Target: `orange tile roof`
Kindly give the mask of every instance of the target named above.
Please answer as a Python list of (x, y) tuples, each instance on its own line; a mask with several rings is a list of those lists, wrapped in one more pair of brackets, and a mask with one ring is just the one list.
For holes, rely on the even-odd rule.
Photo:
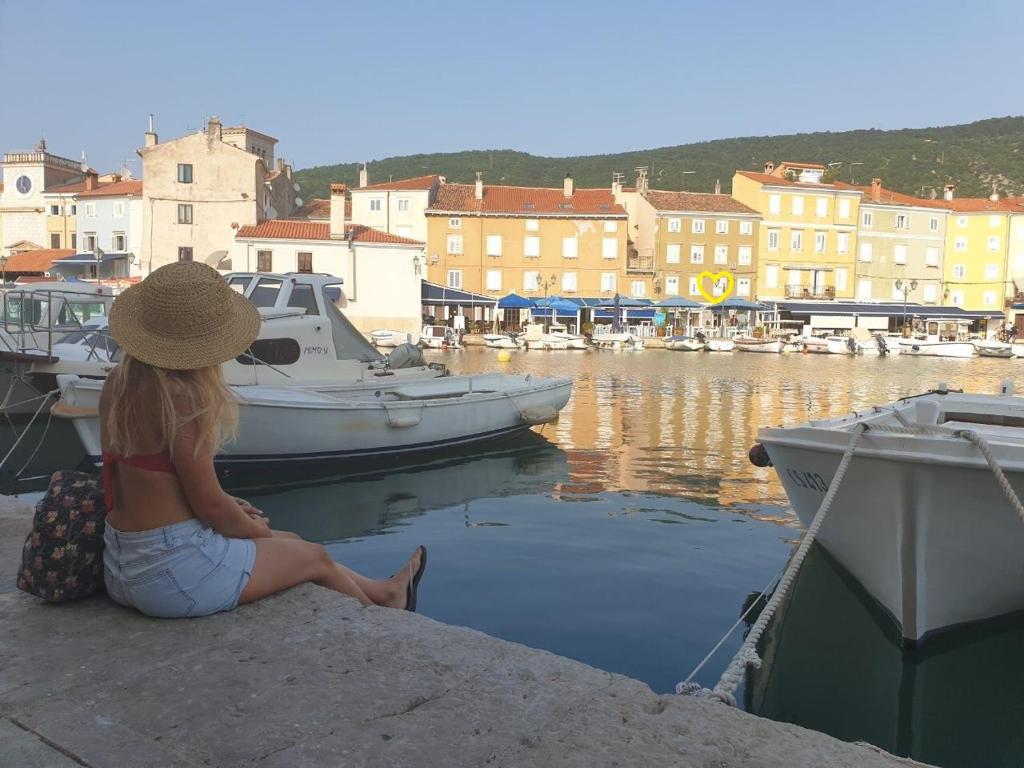
[[(290, 218), (299, 219), (320, 219), (325, 220), (330, 218), (330, 199), (314, 198), (305, 203), (302, 207), (295, 210)], [(351, 218), (351, 201), (347, 199), (345, 203), (346, 211), (346, 218)]]
[(643, 195), (657, 211), (688, 211), (714, 213), (727, 213), (753, 215), (759, 215), (756, 211), (726, 195), (718, 194), (650, 190)]
[(49, 193), (73, 193), (83, 191), (85, 188), (85, 182), (84, 178), (76, 181), (48, 187), (44, 189), (44, 192)]
[(143, 189), (143, 181), (139, 180), (121, 180), (100, 185), (92, 190), (84, 190), (78, 193), (78, 198), (87, 197), (122, 196), (141, 196)]
[[(240, 227), (236, 237), (241, 238), (264, 239), (312, 240), (331, 241), (329, 222), (271, 219), (252, 226)], [(347, 224), (346, 229), (346, 236), (355, 242), (383, 244), (422, 246), (423, 242), (391, 234), (359, 224)]]
[(26, 272), (46, 272), (52, 267), (54, 261), (74, 255), (75, 249), (42, 249), (17, 253), (8, 258), (4, 270), (11, 273)]
[[(788, 179), (763, 173), (742, 170), (738, 170), (736, 173), (752, 180), (765, 184), (779, 186), (789, 186), (814, 190), (832, 190), (843, 191), (843, 188), (835, 184), (821, 183), (815, 183), (792, 181)], [(846, 191), (856, 191), (858, 190), (846, 188)]]
[(836, 181), (834, 186), (853, 191), (859, 191), (863, 193), (861, 204), (885, 204), (926, 207), (943, 207), (931, 204), (947, 202), (940, 199), (932, 200), (920, 198), (883, 187), (880, 188), (880, 199), (876, 202), (872, 197), (872, 187), (868, 185), (855, 185), (840, 181)]
[(401, 180), (368, 185), (366, 187), (356, 188), (351, 191), (370, 190), (430, 190), (439, 180), (439, 176), (435, 174), (417, 177)]
[(528, 217), (547, 215), (570, 217), (583, 215), (621, 218), (626, 215), (625, 209), (616, 203), (610, 189), (576, 189), (571, 197), (565, 197), (562, 188), (544, 188), (483, 185), (483, 200), (475, 199), (475, 184), (441, 184), (436, 200), (427, 214), (455, 212), (514, 215)]

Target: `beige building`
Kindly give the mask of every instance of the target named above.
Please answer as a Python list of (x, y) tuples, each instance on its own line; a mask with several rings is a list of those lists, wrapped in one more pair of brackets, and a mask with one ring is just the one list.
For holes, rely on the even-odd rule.
[(276, 139), (244, 127), (225, 128), (214, 116), (203, 130), (161, 144), (151, 125), (145, 136), (145, 146), (137, 151), (142, 160), (145, 184), (143, 192), (143, 225), (140, 266), (143, 275), (165, 264), (180, 260), (197, 260), (215, 266), (230, 255), (237, 229), (271, 219), (290, 216), (295, 202), (291, 167), (274, 157)]
[(342, 278), (342, 296), (337, 305), (358, 329), (365, 332), (382, 328), (419, 335), (421, 316), (421, 283), (425, 270), (424, 243), (349, 222), (345, 213), (345, 185), (332, 185), (330, 217), (329, 221), (272, 219), (239, 229), (234, 239), (230, 268), (237, 271), (326, 273)]
[(360, 171), (360, 187), (350, 190), (352, 220), (381, 231), (426, 242), (427, 236), (427, 223), (425, 212), (434, 203), (440, 185), (446, 180), (442, 176), (431, 175), (370, 185), (368, 181), (368, 172), (365, 166)]
[(612, 297), (616, 292), (637, 297), (653, 296), (653, 274), (628, 275), (625, 268), (627, 216), (624, 208), (617, 204), (610, 189), (576, 189), (572, 178), (567, 176), (561, 189), (485, 185), (480, 178), (474, 185), (441, 183), (434, 205), (426, 213), (428, 224), (428, 280), (441, 285), (496, 297), (513, 292), (532, 298), (556, 295), (571, 297)]

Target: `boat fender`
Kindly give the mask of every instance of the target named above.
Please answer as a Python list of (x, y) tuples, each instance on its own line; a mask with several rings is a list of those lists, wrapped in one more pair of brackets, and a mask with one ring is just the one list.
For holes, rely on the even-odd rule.
[(531, 425), (539, 425), (553, 422), (557, 420), (558, 412), (553, 406), (545, 405), (527, 407), (521, 411), (521, 418), (524, 423)]
[(754, 466), (761, 467), (768, 467), (773, 466), (771, 459), (764, 445), (760, 443), (756, 443), (748, 450), (748, 459)]

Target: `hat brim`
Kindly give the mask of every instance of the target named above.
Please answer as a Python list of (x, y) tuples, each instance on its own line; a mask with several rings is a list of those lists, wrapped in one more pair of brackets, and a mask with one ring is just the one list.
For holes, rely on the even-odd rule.
[(125, 353), (140, 361), (156, 367), (172, 370), (187, 370), (211, 367), (235, 358), (247, 350), (258, 335), (261, 323), (259, 311), (249, 300), (234, 290), (230, 290), (229, 306), (225, 321), (214, 327), (197, 329), (186, 339), (172, 337), (148, 331), (139, 320), (143, 314), (141, 282), (128, 288), (117, 297), (109, 312), (109, 328), (111, 335)]

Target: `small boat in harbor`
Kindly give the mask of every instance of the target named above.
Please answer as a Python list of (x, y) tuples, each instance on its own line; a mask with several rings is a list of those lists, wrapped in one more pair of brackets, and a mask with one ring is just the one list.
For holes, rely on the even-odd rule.
[(816, 354), (830, 354), (829, 346), (827, 340), (823, 337), (809, 336), (801, 338), (802, 351), (807, 353)]
[(803, 351), (809, 353), (850, 355), (857, 353), (857, 342), (852, 337), (835, 335), (821, 337), (811, 336), (802, 338)]
[[(353, 390), (328, 386), (280, 387), (257, 385), (231, 387), (239, 402), (239, 429), (237, 439), (226, 446), (215, 461), (222, 465), (254, 465), (386, 457), (436, 451), (508, 436), (555, 420), (572, 393), (572, 379), (491, 373), (411, 382), (385, 389)], [(64, 375), (60, 379), (62, 407), (54, 415), (70, 417), (91, 461), (100, 462), (100, 436), (97, 410), (103, 382)]]
[(492, 333), (483, 335), (484, 345), (487, 347), (499, 349), (519, 349), (525, 344), (521, 337), (511, 334), (506, 334)]
[(703, 351), (705, 348), (705, 342), (697, 338), (689, 336), (669, 336), (664, 339), (664, 344), (666, 349), (676, 351), (686, 351), (690, 352)]
[[(980, 438), (1018, 495), (1024, 492), (1024, 398), (1013, 396), (1010, 382), (1004, 382), (999, 395), (957, 394), (944, 388), (839, 418), (818, 420), (791, 427), (760, 428), (757, 438), (777, 472), (795, 512), (805, 526), (810, 524), (831, 488), (835, 493), (833, 501), (816, 539), (899, 622), (905, 642), (918, 643), (939, 630), (1024, 609), (1024, 520), (1011, 503), (975, 441)], [(840, 461), (857, 430), (863, 430), (839, 489), (832, 486)]]
[(599, 349), (610, 350), (635, 350), (639, 351), (644, 349), (644, 340), (627, 332), (625, 333), (604, 333), (596, 334), (592, 340), (593, 345)]
[(457, 335), (451, 327), (442, 325), (425, 325), (422, 330), (419, 343), (423, 347), (429, 349), (461, 349), (462, 345)]
[(780, 353), (783, 349), (783, 341), (780, 339), (776, 339), (749, 337), (736, 337), (734, 340), (735, 348), (740, 351), (749, 352), (772, 353)]
[(566, 342), (566, 349), (573, 350), (583, 350), (587, 349), (586, 339), (580, 335), (569, 333), (566, 326), (558, 323), (552, 323), (549, 327), (548, 336), (556, 340), (561, 340)]
[(975, 356), (976, 352), (974, 343), (967, 341), (951, 341), (908, 339), (903, 339), (900, 343), (900, 354), (907, 355), (944, 357), (955, 358), (969, 358)]
[(378, 329), (370, 332), (370, 341), (373, 346), (380, 348), (394, 348), (404, 343), (417, 343), (412, 338), (412, 334), (403, 332), (386, 329)]
[(710, 352), (732, 352), (735, 348), (735, 344), (732, 339), (724, 338), (712, 338), (707, 340), (706, 345), (706, 349)]
[(982, 357), (1011, 358), (1015, 355), (1011, 344), (992, 339), (988, 340), (979, 340), (974, 343), (978, 355)]

